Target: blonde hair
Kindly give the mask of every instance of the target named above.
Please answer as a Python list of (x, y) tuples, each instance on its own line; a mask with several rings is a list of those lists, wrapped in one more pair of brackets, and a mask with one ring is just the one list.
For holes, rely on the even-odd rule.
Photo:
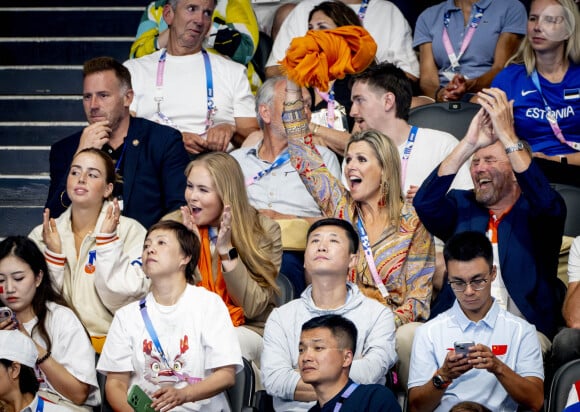
[(384, 202), (387, 209), (388, 217), (392, 224), (398, 228), (400, 212), (403, 204), (403, 194), (401, 186), (401, 164), (399, 152), (392, 140), (377, 130), (366, 130), (352, 135), (347, 145), (345, 152), (345, 156), (351, 144), (358, 142), (365, 142), (370, 145), (381, 167), (381, 186), (384, 186)]
[[(572, 24), (573, 28), (571, 36), (565, 41), (564, 57), (575, 63), (580, 63), (580, 15), (576, 6), (573, 0), (554, 0), (562, 6), (573, 18)], [(506, 64), (506, 66), (513, 63), (518, 64), (524, 64), (528, 75), (531, 75), (536, 65), (536, 57), (528, 36), (525, 36), (519, 47), (517, 52), (510, 58)]]
[(232, 242), (238, 251), (240, 258), (248, 268), (251, 276), (261, 287), (271, 287), (277, 291), (276, 278), (278, 274), (278, 270), (271, 260), (270, 255), (271, 250), (260, 247), (259, 240), (267, 236), (260, 222), (258, 211), (249, 204), (243, 173), (237, 161), (227, 153), (219, 152), (213, 152), (204, 155), (189, 163), (185, 171), (185, 176), (189, 175), (194, 166), (201, 165), (207, 169), (212, 179), (218, 195), (223, 205), (230, 205), (232, 216)]

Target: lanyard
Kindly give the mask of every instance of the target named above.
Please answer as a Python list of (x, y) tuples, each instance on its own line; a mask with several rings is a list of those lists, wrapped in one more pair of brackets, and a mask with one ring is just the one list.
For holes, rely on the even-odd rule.
[[(213, 78), (211, 68), (211, 64), (209, 56), (205, 49), (201, 49), (204, 61), (206, 81), (207, 111), (205, 125), (205, 132), (213, 125), (213, 118), (217, 109), (215, 105), (214, 99)], [(163, 121), (170, 125), (174, 124), (168, 117), (161, 112), (160, 107), (161, 103), (164, 99), (162, 90), (163, 90), (165, 62), (166, 63), (167, 50), (163, 48), (158, 63), (156, 79), (156, 91), (154, 99), (157, 104), (157, 113)]]
[(531, 79), (533, 83), (538, 91), (543, 101), (545, 107), (546, 117), (555, 136), (560, 142), (567, 145), (575, 150), (580, 151), (580, 143), (568, 141), (566, 140), (560, 127), (559, 126), (556, 115), (556, 112), (552, 110), (542, 92), (541, 86), (538, 73), (536, 69), (534, 69), (531, 75)]
[(201, 381), (201, 378), (194, 378), (190, 377), (186, 374), (179, 373), (173, 369), (167, 359), (159, 340), (156, 332), (153, 326), (147, 311), (146, 304), (146, 298), (143, 298), (139, 301), (140, 311), (147, 330), (154, 344), (156, 349), (160, 355), (168, 370), (175, 376), (181, 380), (186, 382), (190, 384), (193, 384)]
[(324, 100), (327, 102), (327, 125), (330, 129), (334, 129), (335, 115), (335, 97), (333, 87), (334, 83), (330, 88), (328, 93), (320, 91), (318, 88), (316, 91), (320, 96)]
[(336, 404), (334, 409), (333, 412), (337, 412), (340, 411), (344, 402), (356, 389), (359, 385), (360, 384), (352, 382), (346, 390), (340, 397)]
[(443, 44), (454, 72), (458, 72), (460, 66), (459, 61), (471, 42), (474, 34), (483, 16), (484, 11), (481, 7), (474, 5), (476, 11), (473, 15), (469, 24), (469, 28), (462, 42), (460, 51), (458, 56), (456, 55), (449, 36), (448, 31), (450, 20), (450, 13), (448, 10), (444, 15), (444, 24), (442, 38)]
[(123, 148), (120, 156), (115, 166), (115, 171), (118, 175), (120, 170), (120, 169), (123, 158), (125, 153), (126, 147), (127, 146), (125, 141), (124, 140), (123, 147)]
[(357, 226), (359, 234), (360, 239), (368, 266), (374, 281), (381, 294), (384, 298), (388, 298), (389, 294), (378, 273), (375, 263), (371, 248), (369, 239), (366, 231), (362, 222), (360, 215), (357, 221)]
[(43, 412), (44, 406), (44, 400), (40, 397), (38, 395), (38, 400), (36, 410), (36, 412)]
[(370, 0), (362, 0), (358, 13), (357, 13), (359, 18), (361, 22), (361, 24), (364, 20), (368, 6)]
[(401, 163), (401, 184), (404, 190), (403, 186), (405, 181), (406, 175), (407, 170), (408, 160), (412, 151), (418, 130), (418, 126), (412, 126), (404, 148)]
[(285, 163), (290, 159), (290, 155), (288, 150), (286, 150), (278, 156), (267, 169), (257, 172), (253, 177), (249, 178), (246, 182), (247, 187), (252, 185), (258, 181), (264, 176), (268, 174), (273, 170), (281, 166)]

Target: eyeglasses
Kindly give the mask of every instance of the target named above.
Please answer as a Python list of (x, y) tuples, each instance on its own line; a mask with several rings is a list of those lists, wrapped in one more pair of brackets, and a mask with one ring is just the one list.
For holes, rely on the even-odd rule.
[(484, 289), (489, 279), (477, 279), (467, 282), (459, 280), (460, 281), (452, 281), (448, 282), (452, 289), (457, 292), (464, 292), (468, 286), (471, 286), (472, 290), (477, 291)]

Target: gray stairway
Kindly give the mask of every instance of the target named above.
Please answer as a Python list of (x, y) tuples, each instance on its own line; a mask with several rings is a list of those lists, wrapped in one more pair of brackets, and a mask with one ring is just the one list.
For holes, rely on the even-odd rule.
[(82, 65), (85, 60), (102, 55), (112, 56), (122, 62), (126, 59), (146, 1), (38, 0), (22, 0), (17, 2), (0, 2), (0, 98), (0, 239), (12, 234), (28, 234), (31, 229), (42, 222), (42, 212), (49, 186), (49, 152), (51, 144), (87, 125), (81, 102), (82, 84)]

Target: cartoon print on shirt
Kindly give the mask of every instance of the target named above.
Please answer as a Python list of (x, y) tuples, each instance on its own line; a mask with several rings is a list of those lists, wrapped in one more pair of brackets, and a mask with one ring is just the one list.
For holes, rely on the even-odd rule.
[(164, 349), (166, 353), (169, 365), (166, 365), (161, 356), (154, 348), (152, 341), (145, 339), (143, 342), (143, 351), (145, 355), (144, 372), (144, 378), (155, 385), (162, 386), (174, 385), (189, 377), (188, 375), (181, 373), (186, 364), (185, 354), (189, 349), (188, 336), (184, 335), (183, 339), (180, 339), (179, 348), (180, 352), (173, 356)]

